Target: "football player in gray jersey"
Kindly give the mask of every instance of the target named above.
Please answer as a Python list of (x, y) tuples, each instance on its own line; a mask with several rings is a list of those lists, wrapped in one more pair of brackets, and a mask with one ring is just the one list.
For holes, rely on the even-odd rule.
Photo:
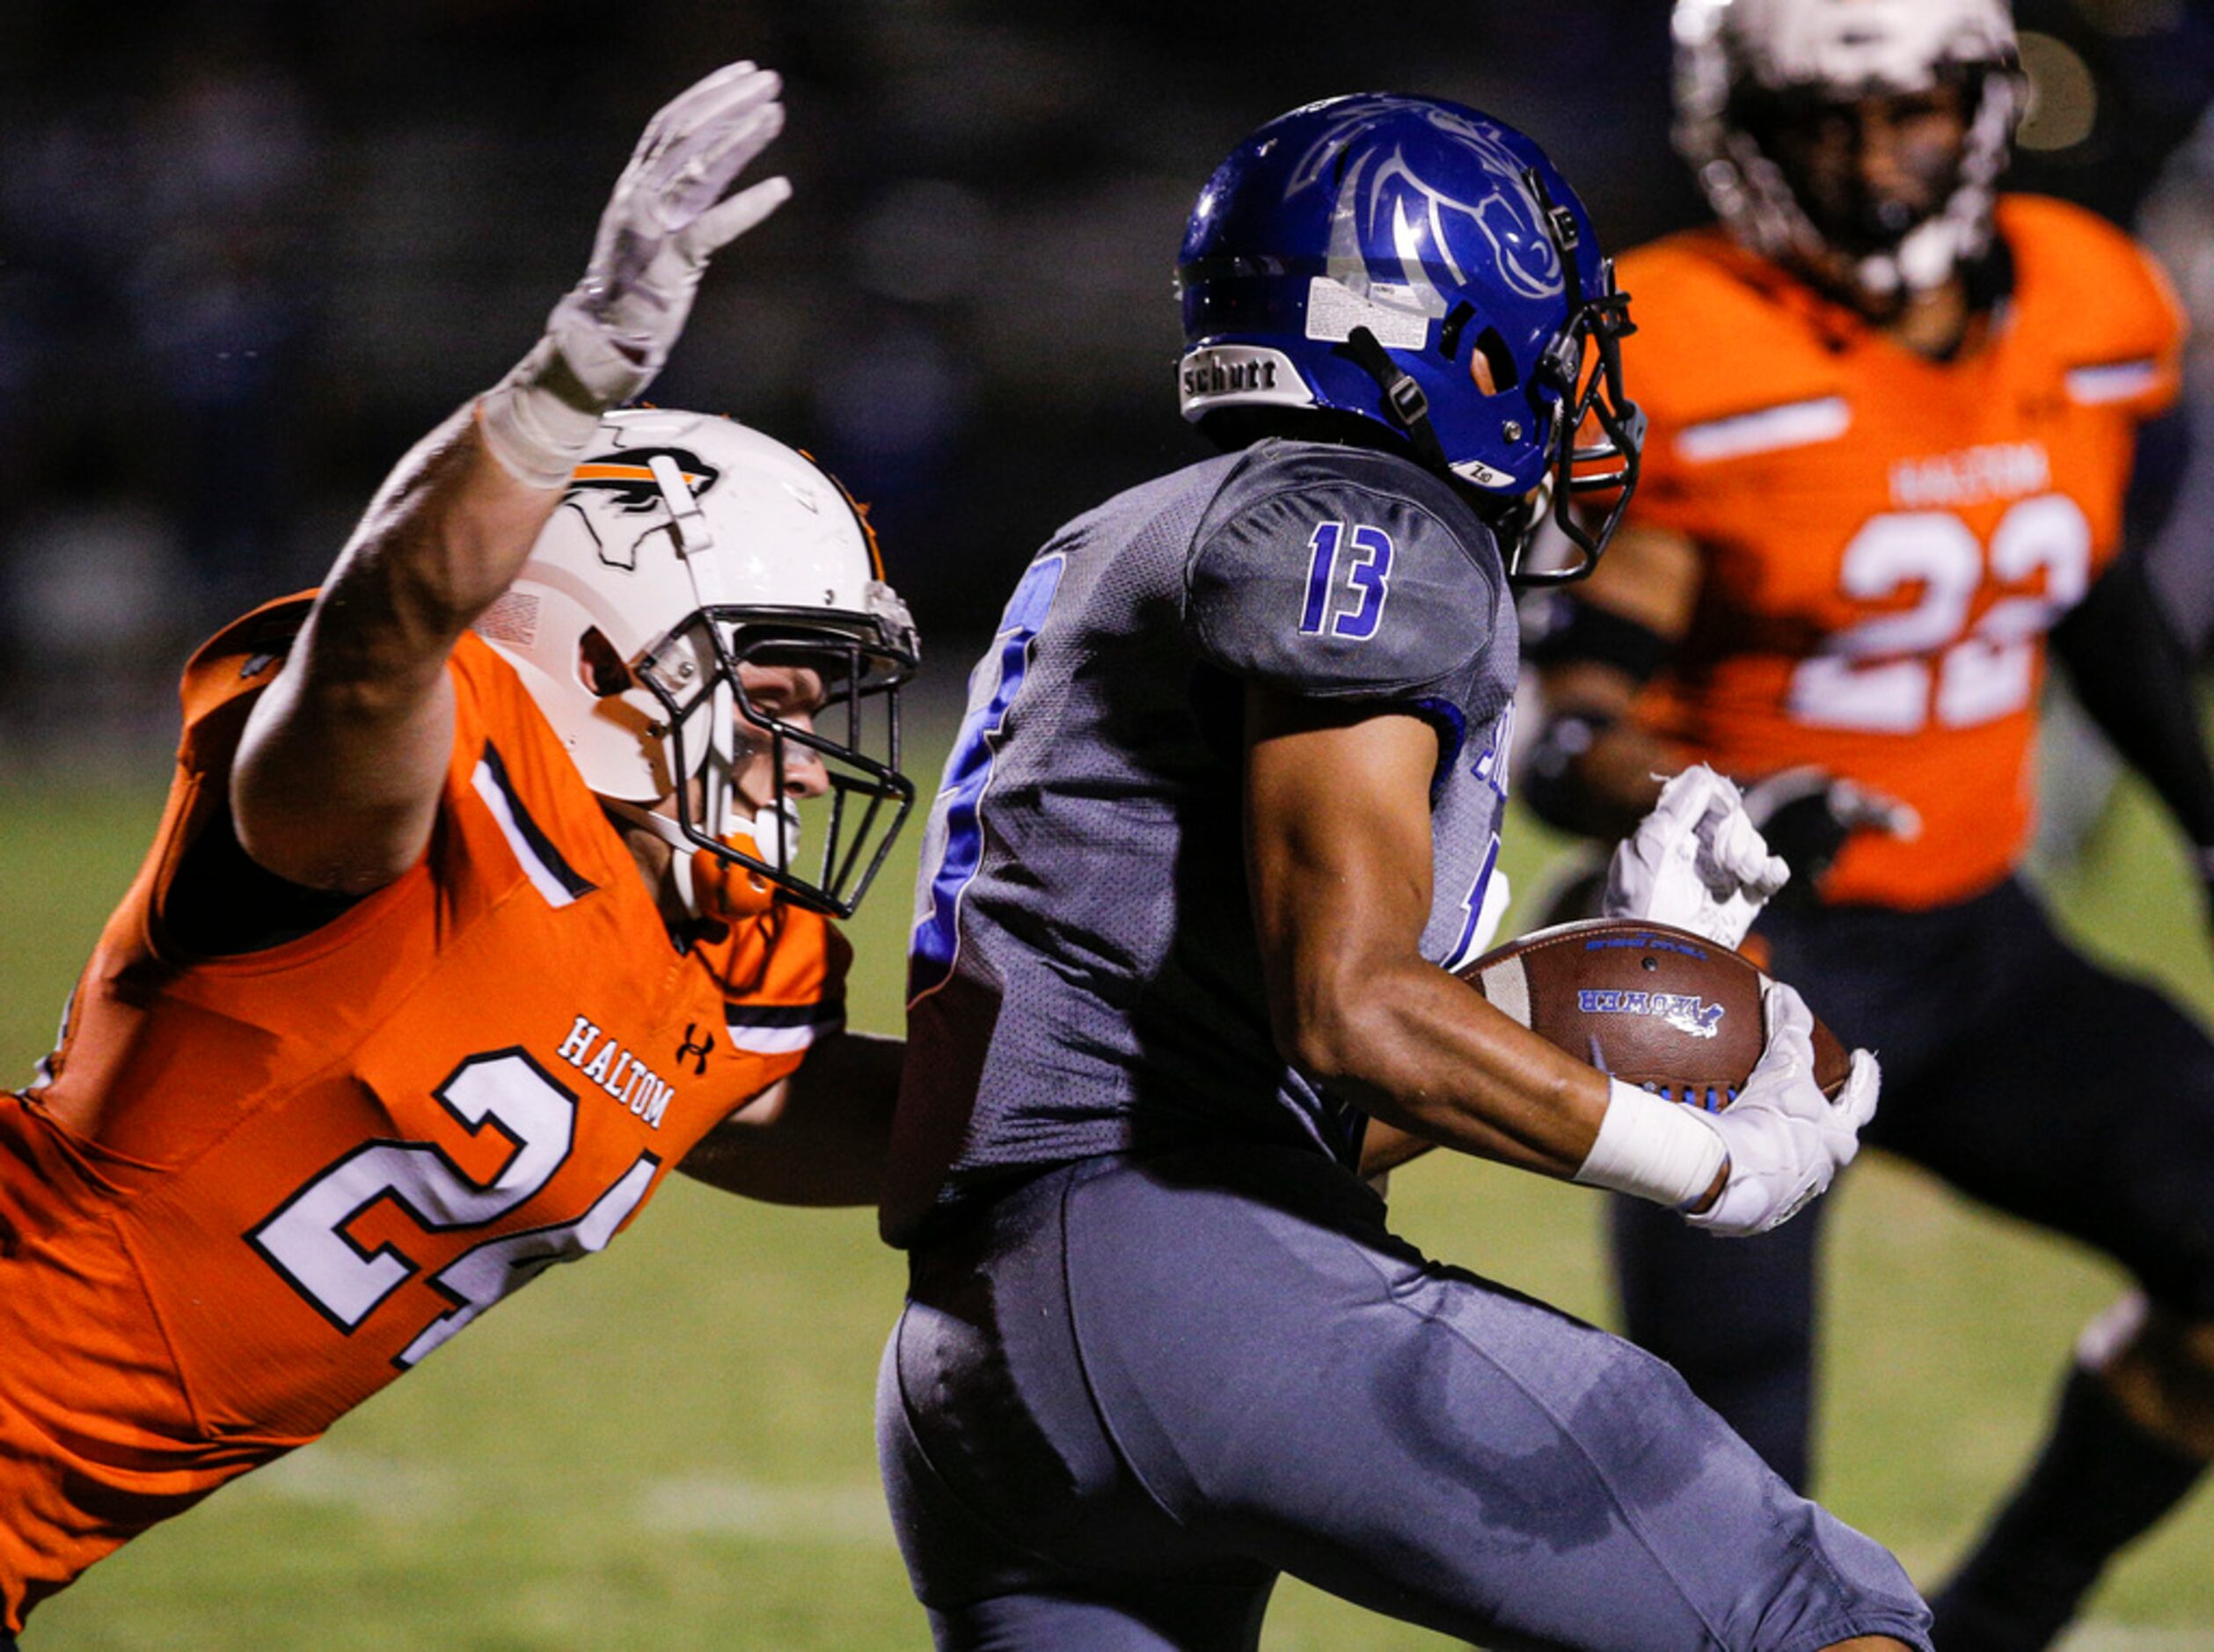
[[(884, 1232), (911, 1253), (910, 1300), (887, 1350), (880, 1392), (880, 1450), (902, 1552), (942, 1648), (1251, 1647), (1273, 1579), (1283, 1570), (1377, 1611), (1492, 1645), (1631, 1648), (1926, 1647), (1926, 1612), (1891, 1556), (1785, 1486), (1659, 1361), (1531, 1300), (1426, 1258), (1391, 1233), (1366, 1175), (1436, 1144), (1668, 1203), (1721, 1236), (1765, 1231), (1827, 1186), (1874, 1107), (1878, 1075), (1865, 1053), (1834, 1103), (1812, 1083), (1808, 1014), (1788, 987), (1772, 990), (1768, 1049), (1735, 1107), (1708, 1116), (1606, 1078), (1511, 1022), (1450, 972), (1485, 947), (1504, 900), (1495, 866), (1517, 647), (1509, 588), (1532, 524), (1548, 509), (1589, 566), (1633, 485), (1642, 419), (1623, 394), (1615, 348), (1629, 318), (1582, 207), (1533, 143), (1472, 109), (1371, 94), (1312, 105), (1262, 127), (1209, 179), (1184, 241), (1184, 409), (1230, 451), (1120, 496), (1056, 534), (1025, 573), (983, 662), (932, 815), (917, 891), (910, 1031)], [(1617, 858), (1613, 910), (1735, 940), (1781, 876), (1725, 780), (1689, 771)]]

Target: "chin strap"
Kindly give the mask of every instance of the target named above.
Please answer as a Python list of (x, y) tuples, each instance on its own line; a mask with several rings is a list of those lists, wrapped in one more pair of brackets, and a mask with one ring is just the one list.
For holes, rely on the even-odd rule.
[(605, 812), (625, 822), (641, 829), (667, 844), (672, 849), (671, 874), (682, 906), (695, 916), (700, 916), (698, 888), (693, 874), (693, 861), (704, 852), (685, 836), (679, 822), (634, 802), (603, 797), (599, 800)]
[(1483, 492), (1456, 471), (1446, 456), (1429, 417), (1428, 398), (1420, 384), (1394, 362), (1370, 329), (1357, 325), (1339, 348), (1379, 384), (1385, 409), (1408, 439), (1417, 460), (1459, 489), (1465, 497), (1478, 502), (1494, 533), (1510, 578), (1516, 577), (1524, 545), (1548, 510), (1553, 493), (1550, 471), (1529, 503), (1499, 511), (1502, 497)]
[(1385, 410), (1407, 437), (1420, 460), (1430, 468), (1450, 473), (1451, 468), (1430, 419), (1427, 396), (1418, 383), (1394, 362), (1371, 330), (1365, 326), (1355, 326), (1340, 348), (1379, 385)]

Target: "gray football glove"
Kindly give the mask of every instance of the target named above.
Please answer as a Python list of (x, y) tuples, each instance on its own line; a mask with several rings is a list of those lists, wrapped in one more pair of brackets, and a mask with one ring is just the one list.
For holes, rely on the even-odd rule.
[(479, 405), (486, 443), (512, 474), (537, 486), (560, 487), (593, 439), (601, 413), (642, 393), (665, 363), (683, 327), (706, 263), (717, 251), (771, 214), (791, 194), (787, 179), (773, 177), (722, 198), (740, 172), (782, 129), (779, 77), (742, 61), (720, 69), (669, 103), (650, 121), (603, 212), (585, 277), (555, 305), (540, 343)]
[(791, 194), (788, 180), (776, 176), (722, 199), (737, 176), (783, 128), (778, 76), (744, 61), (720, 69), (664, 107), (647, 126), (603, 215), (586, 275), (552, 311), (546, 333), (581, 384), (605, 407), (637, 397), (663, 365), (684, 325), (706, 262), (716, 252), (771, 215)]

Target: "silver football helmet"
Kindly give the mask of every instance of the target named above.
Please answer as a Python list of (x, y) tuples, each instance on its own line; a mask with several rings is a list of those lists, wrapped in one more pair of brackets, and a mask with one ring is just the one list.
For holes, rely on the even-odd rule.
[[(1846, 256), (1856, 288), (1880, 302), (1892, 302), (1940, 285), (1989, 245), (1995, 182), (2004, 167), (2023, 97), (2013, 25), (2006, 0), (1677, 0), (1672, 20), (1676, 61), (1676, 144), (1694, 169), (1714, 211), (1741, 242), (1765, 256), (1804, 264)], [(1757, 131), (1756, 110), (1845, 103), (1874, 94), (1914, 92), (1957, 83), (1966, 93), (1967, 136), (1957, 178), (1938, 208), (1881, 245), (1839, 248), (1819, 229)]]
[[(635, 409), (610, 413), (515, 582), (479, 619), (474, 629), (514, 666), (591, 789), (611, 810), (671, 842), (680, 891), (703, 917), (734, 868), (816, 908), (848, 917), (880, 867), (913, 801), (914, 786), (899, 771), (898, 690), (917, 663), (917, 639), (905, 606), (884, 581), (873, 539), (858, 508), (836, 481), (802, 454), (726, 418), (670, 410)], [(744, 664), (804, 665), (821, 674), (829, 693), (813, 728), (752, 703), (741, 679)], [(765, 746), (772, 760), (774, 797), (742, 819), (734, 784), (749, 750)], [(786, 757), (794, 744), (820, 758), (829, 780), (826, 796), (804, 804), (786, 788)], [(651, 808), (673, 795), (675, 818)], [(819, 845), (801, 863), (804, 837)]]

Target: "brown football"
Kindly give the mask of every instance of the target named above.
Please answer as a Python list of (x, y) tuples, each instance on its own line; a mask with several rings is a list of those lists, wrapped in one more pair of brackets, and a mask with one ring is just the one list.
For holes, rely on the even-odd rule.
[[(1767, 977), (1753, 962), (1735, 952), (1672, 926), (1600, 919), (1563, 925), (1531, 933), (1487, 954), (1460, 972), (1495, 1006), (1553, 1044), (1616, 1078), (1713, 1112), (1730, 1104), (1757, 1060), (1766, 1041), (1761, 994)], [(1816, 1077), (1826, 1095), (1835, 1096), (1849, 1075), (1849, 1056), (1838, 1040), (1817, 1019), (1813, 1032)]]

